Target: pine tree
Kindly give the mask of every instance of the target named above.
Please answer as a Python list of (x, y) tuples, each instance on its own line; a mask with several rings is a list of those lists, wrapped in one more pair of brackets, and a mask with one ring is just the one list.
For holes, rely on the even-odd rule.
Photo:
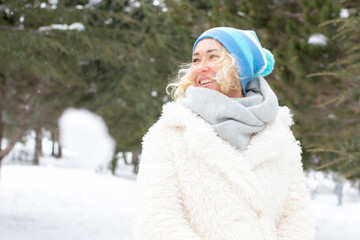
[[(36, 1), (23, 1), (0, 2), (0, 96), (0, 140), (3, 136), (9, 139), (16, 135), (21, 137), (21, 131), (42, 127), (53, 132), (57, 130), (57, 119), (66, 107), (84, 107), (102, 116), (109, 127), (109, 132), (116, 141), (116, 150), (112, 165), (115, 172), (117, 153), (133, 152), (135, 165), (141, 148), (141, 138), (148, 128), (158, 119), (163, 103), (170, 100), (164, 91), (171, 73), (175, 73), (179, 63), (190, 62), (192, 46), (196, 38), (205, 30), (212, 27), (223, 26), (255, 30), (264, 47), (272, 51), (276, 59), (275, 70), (267, 79), (277, 94), (281, 105), (288, 105), (294, 113), (296, 123), (293, 129), (297, 138), (302, 141), (304, 152), (303, 158), (305, 166), (310, 167), (311, 155), (317, 150), (324, 148), (353, 154), (358, 153), (357, 117), (358, 113), (358, 82), (357, 77), (358, 39), (358, 2), (349, 0), (340, 5), (339, 1), (301, 0), (297, 1), (279, 0), (238, 1), (234, 0), (210, 1), (171, 0), (155, 2), (151, 0), (131, 1), (105, 0), (92, 5), (83, 0), (72, 1), (68, 0), (60, 1), (56, 7)], [(331, 163), (340, 159), (338, 153), (318, 152), (323, 157), (322, 164), (344, 172), (355, 166), (347, 162), (347, 167)], [(78, 22), (85, 26), (84, 31), (69, 30), (65, 31), (41, 28), (55, 23), (69, 25)], [(315, 32), (327, 37), (325, 46), (309, 44), (309, 39)], [(339, 19), (340, 7), (350, 9), (351, 15), (346, 19)], [(348, 155), (342, 155), (342, 159), (348, 159)]]
[[(91, 9), (79, 9), (66, 3), (59, 3), (56, 8), (54, 6), (36, 1), (11, 1), (1, 5), (0, 32), (0, 38), (2, 45), (0, 51), (1, 103), (1, 119), (0, 123), (1, 137), (13, 138), (12, 144), (19, 140), (26, 129), (46, 127), (53, 131), (56, 130), (57, 120), (62, 111), (67, 107), (74, 106), (81, 106), (92, 84), (87, 77), (86, 67), (93, 62), (104, 62), (115, 67), (119, 60), (118, 53), (122, 50), (117, 42), (118, 38), (112, 35), (111, 29), (98, 28), (99, 22), (95, 21), (97, 17)], [(64, 31), (53, 29), (60, 26), (50, 26), (55, 23), (67, 24), (59, 27), (67, 27), (76, 22), (82, 22), (86, 26), (84, 31), (70, 30)], [(1, 152), (1, 159), (10, 151), (11, 143), (8, 148)], [(99, 15), (105, 15), (100, 10)], [(102, 17), (107, 19), (107, 15)], [(102, 39), (105, 34), (106, 38)]]
[(316, 76), (320, 75), (330, 79), (337, 83), (334, 88), (330, 89), (323, 100), (323, 106), (329, 109), (332, 114), (330, 119), (334, 125), (333, 132), (335, 129), (336, 138), (330, 140), (325, 144), (318, 144), (313, 146), (312, 151), (326, 154), (330, 161), (321, 166), (321, 168), (326, 167), (342, 173), (349, 178), (360, 178), (360, 136), (359, 132), (360, 126), (359, 120), (360, 98), (359, 62), (360, 56), (360, 49), (358, 45), (360, 37), (359, 25), (360, 15), (360, 4), (356, 1), (345, 1), (342, 5), (342, 16), (331, 21), (324, 22), (320, 27), (325, 27), (329, 25), (336, 25), (337, 33), (332, 37), (331, 41), (338, 46), (343, 54), (333, 62), (329, 63), (329, 67), (326, 71), (313, 74)]

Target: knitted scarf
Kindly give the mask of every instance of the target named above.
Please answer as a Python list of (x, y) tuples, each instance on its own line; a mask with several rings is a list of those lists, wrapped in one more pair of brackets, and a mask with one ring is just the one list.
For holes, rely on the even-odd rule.
[(276, 96), (264, 78), (260, 77), (256, 77), (247, 85), (245, 97), (241, 98), (230, 98), (223, 94), (216, 91), (205, 88), (191, 86), (187, 88), (185, 96), (179, 99), (181, 103), (203, 118), (213, 127), (220, 137), (229, 142), (241, 151), (245, 150), (249, 143), (252, 135), (262, 130), (268, 122), (272, 121), (276, 117), (278, 108), (278, 101)]

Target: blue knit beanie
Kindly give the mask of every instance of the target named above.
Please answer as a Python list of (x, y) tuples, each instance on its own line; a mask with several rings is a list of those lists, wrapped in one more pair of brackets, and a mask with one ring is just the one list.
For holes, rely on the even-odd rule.
[(227, 27), (216, 27), (208, 30), (201, 34), (199, 38), (195, 42), (193, 48), (193, 53), (199, 41), (205, 38), (215, 39), (223, 45), (228, 52), (234, 56), (237, 61), (241, 85), (244, 93), (247, 85), (252, 79), (258, 76), (264, 76), (268, 75), (272, 72), (275, 62), (273, 55), (270, 51), (262, 47), (258, 38), (255, 32), (250, 30), (243, 30)]

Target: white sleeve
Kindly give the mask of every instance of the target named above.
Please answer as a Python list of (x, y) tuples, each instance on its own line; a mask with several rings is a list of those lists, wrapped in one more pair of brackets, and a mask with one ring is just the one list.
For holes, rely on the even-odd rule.
[(142, 153), (137, 180), (137, 198), (134, 219), (134, 235), (136, 240), (166, 240), (170, 239), (175, 240), (203, 240), (191, 227), (184, 210), (181, 193), (171, 157), (172, 153), (168, 143), (166, 139), (159, 136), (155, 137), (148, 133), (144, 140)]
[(303, 172), (302, 165), (300, 159), (292, 165), (291, 173), (290, 174), (291, 178), (284, 210), (279, 223), (277, 237), (278, 240), (314, 240), (314, 234), (313, 221), (311, 212), (310, 199), (309, 193), (305, 183), (305, 177)]

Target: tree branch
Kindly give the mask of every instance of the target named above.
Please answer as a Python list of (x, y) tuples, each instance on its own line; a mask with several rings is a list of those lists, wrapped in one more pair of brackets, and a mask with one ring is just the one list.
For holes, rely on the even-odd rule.
[(37, 34), (40, 34), (40, 32), (36, 30), (20, 29), (19, 28), (5, 25), (0, 25), (0, 29), (11, 31), (25, 31)]
[(31, 111), (24, 109), (22, 113), (20, 118), (20, 122), (19, 126), (16, 131), (15, 135), (9, 144), (4, 150), (0, 151), (0, 161), (10, 152), (16, 143), (17, 142), (19, 141), (24, 132), (25, 128), (25, 123), (27, 122), (29, 113)]

